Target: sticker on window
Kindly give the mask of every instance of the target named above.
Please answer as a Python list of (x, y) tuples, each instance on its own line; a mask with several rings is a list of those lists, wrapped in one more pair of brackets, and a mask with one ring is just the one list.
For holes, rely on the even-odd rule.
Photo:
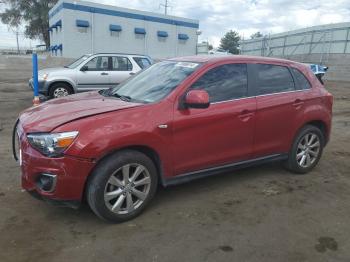
[(192, 68), (192, 69), (198, 66), (198, 65), (197, 63), (185, 62), (179, 62), (174, 65), (180, 67)]

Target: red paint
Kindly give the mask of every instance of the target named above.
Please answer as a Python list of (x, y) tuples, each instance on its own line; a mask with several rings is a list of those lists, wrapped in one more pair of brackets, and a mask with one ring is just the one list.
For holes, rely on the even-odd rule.
[[(324, 88), (306, 66), (289, 61), (269, 58), (235, 56), (217, 57), (196, 56), (173, 59), (179, 61), (202, 62), (203, 66), (185, 80), (166, 98), (156, 104), (141, 104), (125, 102), (115, 98), (104, 97), (95, 92), (80, 94), (50, 101), (25, 111), (20, 116), (19, 130), (23, 152), (22, 185), (25, 190), (36, 190), (35, 179), (39, 173), (49, 171), (58, 175), (56, 190), (51, 193), (38, 192), (53, 199), (70, 200), (81, 200), (86, 180), (98, 161), (113, 151), (135, 146), (147, 147), (157, 153), (160, 159), (164, 179), (185, 173), (215, 166), (277, 153), (284, 153), (288, 152), (295, 134), (304, 125), (312, 121), (322, 121), (326, 128), (326, 135), (328, 140), (331, 126), (332, 106), (332, 97)], [(209, 69), (228, 63), (268, 63), (298, 68), (306, 75), (313, 87), (309, 90), (259, 96), (255, 96), (212, 104), (208, 108), (200, 109), (186, 108), (182, 110), (179, 106), (184, 98), (193, 103), (203, 103), (209, 99), (206, 92), (198, 90), (186, 94), (187, 88)], [(42, 155), (28, 144), (26, 134), (36, 132), (63, 132), (65, 131), (79, 131), (79, 135), (61, 158), (49, 158)], [(158, 125), (168, 125), (167, 129), (160, 129)]]
[(186, 104), (197, 105), (204, 105), (209, 104), (209, 96), (207, 92), (203, 90), (190, 90), (186, 95)]

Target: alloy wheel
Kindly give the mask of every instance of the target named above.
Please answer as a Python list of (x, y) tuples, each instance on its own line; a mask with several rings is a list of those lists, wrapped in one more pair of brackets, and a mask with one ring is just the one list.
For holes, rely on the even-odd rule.
[(59, 87), (55, 89), (53, 94), (54, 98), (57, 98), (67, 96), (69, 95), (69, 93), (67, 89), (63, 87)]
[(297, 164), (303, 168), (307, 168), (311, 166), (317, 159), (319, 155), (321, 146), (319, 137), (314, 133), (307, 133), (301, 138), (297, 148), (296, 156)]
[(134, 164), (128, 164), (123, 166), (111, 175), (105, 187), (104, 194), (104, 198), (105, 204), (109, 210), (114, 213), (121, 214), (127, 214), (135, 210), (140, 207), (147, 197), (149, 193), (151, 184), (151, 178), (149, 172), (146, 167), (140, 164), (132, 163)]

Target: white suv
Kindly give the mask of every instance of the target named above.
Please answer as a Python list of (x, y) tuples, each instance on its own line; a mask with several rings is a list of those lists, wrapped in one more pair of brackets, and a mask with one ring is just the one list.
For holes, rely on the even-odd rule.
[[(152, 64), (152, 60), (148, 56), (140, 55), (119, 54), (111, 53), (98, 53), (100, 54), (84, 55), (69, 65), (62, 68), (52, 68), (40, 70), (38, 74), (39, 76), (39, 93), (52, 98), (56, 98), (79, 92), (106, 89), (114, 87), (136, 73)], [(33, 89), (33, 80), (29, 79), (29, 86)]]

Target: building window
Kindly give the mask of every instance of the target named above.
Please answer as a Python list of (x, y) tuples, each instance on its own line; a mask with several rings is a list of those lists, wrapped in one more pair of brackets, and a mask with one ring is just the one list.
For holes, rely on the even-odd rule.
[(83, 20), (78, 20), (80, 19), (76, 20), (76, 25), (78, 29), (78, 32), (81, 33), (87, 33), (88, 31), (87, 27), (88, 28), (90, 26), (89, 21)]
[(77, 29), (79, 33), (87, 33), (88, 29), (87, 27), (78, 27)]
[(119, 37), (120, 33), (119, 31), (110, 31), (110, 36), (115, 37)]

